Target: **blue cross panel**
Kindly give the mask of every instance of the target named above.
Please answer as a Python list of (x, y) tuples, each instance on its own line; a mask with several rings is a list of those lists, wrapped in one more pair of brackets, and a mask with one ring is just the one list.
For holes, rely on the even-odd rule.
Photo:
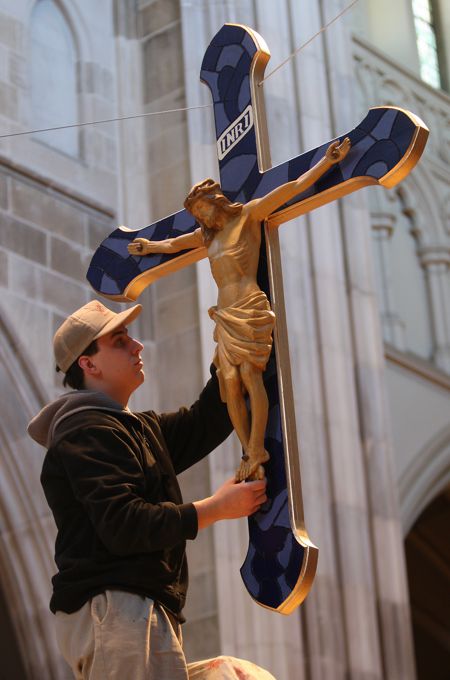
[[(350, 152), (344, 161), (331, 169), (307, 191), (292, 200), (291, 204), (300, 203), (311, 197), (318, 197), (328, 189), (338, 187), (348, 181), (361, 178), (377, 183), (400, 164), (409, 150), (417, 132), (417, 125), (411, 116), (401, 110), (393, 108), (378, 108), (370, 110), (364, 121), (351, 131), (340, 136), (340, 141), (349, 136), (352, 146)], [(136, 257), (128, 255), (127, 246), (135, 237), (143, 237), (152, 240), (160, 240), (191, 232), (198, 226), (192, 216), (184, 209), (149, 226), (135, 230), (117, 229), (100, 244), (93, 257), (87, 275), (88, 280), (94, 289), (102, 295), (127, 301), (126, 289), (136, 277), (179, 257), (180, 253), (173, 255), (156, 254), (143, 257)], [(230, 152), (233, 156), (220, 161), (221, 185), (224, 192), (232, 201), (238, 200), (243, 202), (260, 197), (284, 183), (295, 179), (312, 167), (324, 154), (330, 142), (261, 173), (258, 168), (256, 152), (253, 156), (245, 151), (245, 162), (241, 167), (236, 159), (239, 142)], [(249, 138), (255, 133), (251, 132), (245, 136)], [(244, 179), (239, 183), (240, 174)], [(243, 139), (246, 147), (248, 139)], [(250, 168), (249, 157), (253, 161)], [(222, 180), (222, 171), (226, 181)]]
[[(269, 413), (265, 436), (265, 447), (270, 455), (270, 461), (265, 465), (267, 481), (267, 501), (259, 512), (249, 517), (249, 548), (241, 570), (242, 579), (249, 593), (256, 602), (275, 611), (283, 608), (296, 590), (303, 590), (300, 577), (307, 557), (305, 548), (297, 539), (292, 530), (290, 521), (285, 462), (286, 462), (283, 438), (277, 370), (276, 348), (274, 344), (264, 375), (264, 383), (269, 401)], [(271, 293), (269, 283), (265, 240), (263, 231), (258, 276), (258, 284), (271, 300)], [(302, 598), (307, 594), (303, 591)]]
[[(226, 24), (221, 28), (206, 50), (201, 69), (201, 79), (210, 89), (213, 102), (221, 187), (230, 200), (245, 202), (262, 196), (284, 183), (296, 179), (322, 158), (331, 141), (264, 172), (259, 171), (255, 127), (257, 116), (251, 94), (251, 72), (258, 60), (267, 62), (267, 54), (260, 36), (245, 26)], [(308, 550), (291, 530), (283, 438), (277, 375), (276, 346), (275, 346), (263, 377), (269, 398), (269, 414), (265, 443), (271, 457), (266, 467), (268, 482), (268, 501), (260, 511), (249, 519), (249, 551), (240, 572), (250, 595), (261, 605), (275, 610), (288, 612), (287, 602), (302, 589)], [(313, 186), (274, 214), (276, 225), (310, 208), (316, 207), (368, 184), (382, 184), (392, 186), (405, 176), (417, 161), (426, 142), (427, 128), (413, 114), (394, 107), (382, 107), (371, 110), (360, 124), (338, 138), (350, 137), (351, 149), (343, 162), (334, 166)], [(137, 237), (159, 240), (191, 232), (198, 226), (188, 211), (182, 210), (149, 226), (132, 231), (118, 228), (100, 244), (93, 257), (86, 277), (99, 294), (121, 300), (134, 300), (133, 284), (137, 279), (148, 282), (184, 266), (186, 253), (171, 255), (129, 256), (127, 244)], [(266, 256), (266, 243), (263, 235), (257, 282), (271, 299)], [(197, 259), (205, 255), (205, 251), (200, 249)], [(307, 589), (297, 603), (305, 596)]]
[[(382, 183), (385, 176), (402, 164), (416, 138), (418, 126), (410, 114), (396, 108), (376, 108), (369, 111), (366, 117), (356, 128), (338, 137), (341, 141), (347, 136), (351, 140), (352, 147), (345, 160), (332, 168), (308, 190), (292, 200), (290, 204), (299, 204), (313, 197), (320, 200), (320, 194), (324, 195), (323, 203), (327, 202), (326, 191), (332, 189), (342, 189), (345, 194), (359, 187), (349, 180), (362, 179), (367, 183)], [(192, 216), (184, 209), (149, 226), (135, 230), (117, 229), (99, 245), (93, 257), (87, 275), (88, 281), (99, 294), (125, 301), (131, 299), (127, 295), (127, 289), (137, 277), (156, 268), (164, 275), (164, 265), (179, 257), (180, 253), (173, 255), (155, 254), (143, 257), (129, 256), (126, 246), (136, 237), (158, 240), (178, 236), (192, 231), (198, 226)], [(312, 167), (324, 154), (330, 142), (261, 173), (258, 168), (256, 150), (253, 155), (248, 153), (248, 142), (255, 137), (253, 130), (241, 140), (245, 147), (244, 161), (240, 166), (237, 154), (240, 146), (239, 141), (224, 159), (220, 161), (221, 185), (224, 192), (232, 201), (238, 200), (243, 202), (260, 197), (284, 183), (295, 179)], [(284, 211), (282, 206), (278, 212)]]

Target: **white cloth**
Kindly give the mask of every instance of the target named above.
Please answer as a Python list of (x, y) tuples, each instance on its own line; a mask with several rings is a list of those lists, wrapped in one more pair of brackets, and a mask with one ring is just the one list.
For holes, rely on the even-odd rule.
[(176, 621), (169, 619), (168, 613), (149, 598), (118, 590), (109, 590), (92, 598), (79, 610), (71, 614), (56, 611), (56, 634), (59, 647), (77, 680), (198, 680), (276, 680), (271, 674), (250, 662), (225, 656), (187, 664), (182, 647), (181, 627)]

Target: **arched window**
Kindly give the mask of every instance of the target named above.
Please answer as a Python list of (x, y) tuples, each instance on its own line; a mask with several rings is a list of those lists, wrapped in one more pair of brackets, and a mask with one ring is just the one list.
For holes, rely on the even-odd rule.
[(384, 340), (399, 350), (413, 353), (429, 361), (433, 360), (433, 335), (431, 311), (427, 279), (419, 257), (419, 233), (411, 209), (402, 195), (398, 193), (393, 195), (389, 202), (378, 203), (373, 200), (372, 222), (374, 241), (374, 250), (379, 304)]
[(405, 349), (431, 361), (433, 349), (431, 329), (430, 309), (425, 274), (420, 264), (417, 252), (418, 244), (414, 232), (414, 227), (410, 218), (404, 214), (398, 216), (396, 225), (391, 240), (392, 291), (397, 313), (403, 325), (404, 333)]
[[(78, 109), (76, 63), (77, 59), (75, 43), (72, 32), (62, 12), (54, 0), (38, 0), (33, 9), (31, 17), (30, 43), (31, 55), (31, 95), (32, 125), (34, 129), (39, 129), (68, 124), (77, 123), (79, 118)], [(79, 156), (79, 139), (77, 127), (63, 130), (35, 134), (35, 138), (72, 156)]]
[(416, 34), (416, 38), (420, 67), (421, 76), (424, 81), (435, 88), (441, 88), (442, 86), (439, 64), (439, 59), (435, 27), (431, 1), (429, 0), (412, 0), (412, 4)]

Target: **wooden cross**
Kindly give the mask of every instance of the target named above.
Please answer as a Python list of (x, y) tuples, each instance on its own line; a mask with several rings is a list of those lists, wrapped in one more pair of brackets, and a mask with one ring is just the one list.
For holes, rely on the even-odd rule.
[[(269, 298), (277, 319), (274, 335), (274, 348), (263, 377), (269, 400), (269, 415), (264, 444), (271, 457), (266, 469), (268, 501), (260, 511), (249, 518), (249, 550), (240, 571), (249, 594), (262, 606), (288, 615), (303, 601), (310, 590), (317, 566), (318, 550), (309, 539), (304, 520), (299, 461), (282, 284), (282, 271), (277, 227), (284, 222), (364, 186), (380, 184), (390, 189), (406, 176), (418, 161), (426, 143), (428, 130), (421, 120), (409, 112), (395, 107), (371, 108), (365, 119), (354, 129), (338, 138), (350, 137), (351, 149), (345, 160), (330, 170), (311, 188), (274, 212), (264, 224), (257, 283)], [(324, 154), (330, 142), (275, 167), (271, 168), (262, 89), (257, 85), (262, 79), (270, 54), (264, 40), (252, 29), (242, 25), (224, 24), (205, 52), (200, 76), (210, 89), (213, 99), (221, 188), (230, 200), (245, 203), (254, 198), (259, 198), (280, 185), (295, 179), (312, 167)], [(87, 276), (94, 289), (103, 296), (120, 301), (133, 301), (152, 282), (206, 256), (205, 247), (170, 255), (130, 256), (126, 247), (136, 236), (158, 241), (188, 233), (199, 227), (192, 216), (185, 209), (141, 229), (131, 231), (121, 226), (105, 239), (94, 254)]]

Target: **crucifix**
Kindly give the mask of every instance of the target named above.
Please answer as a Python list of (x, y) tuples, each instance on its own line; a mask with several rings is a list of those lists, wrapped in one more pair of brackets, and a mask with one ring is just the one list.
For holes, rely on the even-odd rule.
[[(291, 613), (304, 599), (310, 590), (317, 566), (318, 550), (308, 536), (304, 520), (299, 460), (282, 283), (282, 267), (277, 228), (284, 222), (364, 186), (380, 184), (390, 189), (404, 178), (418, 161), (426, 144), (428, 129), (414, 114), (395, 107), (371, 108), (364, 120), (350, 132), (271, 169), (262, 88), (258, 86), (271, 55), (262, 37), (245, 25), (225, 24), (212, 40), (204, 55), (200, 78), (209, 87), (213, 100), (221, 190), (230, 203), (251, 205), (308, 173), (339, 149), (345, 151), (314, 178), (314, 182), (266, 214), (261, 213), (257, 285), (269, 301), (276, 318), (274, 341), (263, 375), (263, 381), (268, 400), (264, 447), (270, 458), (265, 464), (268, 502), (249, 519), (249, 549), (240, 573), (251, 597), (263, 607), (285, 614)], [(210, 254), (204, 240), (195, 241), (191, 235), (201, 230), (194, 214), (185, 209), (141, 229), (118, 228), (99, 246), (92, 259), (86, 278), (99, 294), (118, 301), (134, 301), (150, 283)], [(184, 250), (141, 253), (130, 245), (138, 238), (152, 242), (173, 240), (184, 236), (190, 247)]]

